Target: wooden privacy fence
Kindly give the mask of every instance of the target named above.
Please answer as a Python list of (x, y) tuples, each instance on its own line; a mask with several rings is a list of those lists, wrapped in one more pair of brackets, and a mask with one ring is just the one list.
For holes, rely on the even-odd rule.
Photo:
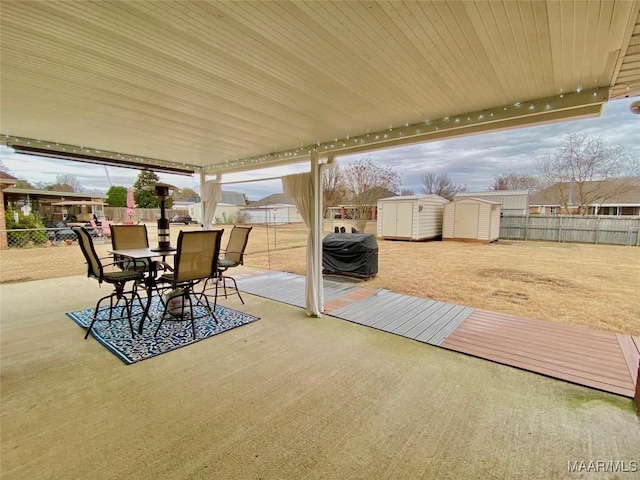
[(579, 216), (567, 216), (555, 215), (551, 216), (534, 215), (530, 216), (505, 216), (500, 219), (500, 238), (514, 240), (535, 240), (600, 244), (608, 244), (632, 246), (640, 246), (640, 217), (629, 217)]
[[(106, 218), (117, 223), (128, 221), (156, 222), (160, 215), (160, 208), (135, 208), (135, 214), (132, 219), (127, 216), (127, 207), (104, 207), (104, 211)], [(188, 215), (188, 209), (166, 209), (165, 212), (166, 217), (170, 219), (176, 215)]]

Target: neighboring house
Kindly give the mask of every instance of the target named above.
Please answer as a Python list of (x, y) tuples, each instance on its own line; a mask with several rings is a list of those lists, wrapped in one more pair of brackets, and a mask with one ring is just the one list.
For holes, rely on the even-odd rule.
[(245, 198), (242, 192), (228, 191), (222, 191), (222, 199), (220, 203), (229, 205), (244, 206), (245, 204)]
[[(92, 211), (89, 207), (92, 204), (106, 202), (107, 195), (102, 194), (75, 192), (66, 192), (32, 189), (23, 189), (14, 187), (10, 187), (3, 190), (4, 196), (3, 205), (10, 206), (20, 209), (26, 214), (33, 212), (37, 212), (46, 222), (50, 223), (62, 221), (66, 216), (71, 215), (75, 216), (80, 220), (87, 221), (93, 218)], [(69, 206), (57, 206), (54, 204), (69, 201)], [(82, 204), (83, 201), (89, 202), (86, 204)]]
[[(348, 219), (352, 219), (356, 217), (354, 210), (360, 207), (361, 203), (357, 197), (354, 202), (350, 204), (343, 204), (333, 207), (328, 207), (328, 217), (331, 218)], [(367, 198), (370, 198), (373, 204), (369, 205), (371, 209), (369, 221), (370, 220), (376, 221), (378, 213), (377, 210), (377, 202), (380, 200), (398, 196), (397, 194), (387, 189), (383, 189), (378, 193), (371, 194), (367, 192)], [(366, 203), (362, 201), (362, 205), (366, 205)]]
[(6, 231), (5, 209), (4, 194), (5, 190), (12, 187), (17, 182), (17, 178), (5, 172), (0, 171), (0, 249), (4, 249), (8, 248), (8, 241)]
[(181, 214), (187, 214), (191, 206), (200, 202), (184, 200), (179, 200), (181, 201), (173, 201), (171, 208), (172, 210), (181, 212), (179, 213)]
[(271, 205), (294, 205), (294, 201), (290, 198), (286, 196), (282, 193), (275, 193), (277, 194), (272, 194), (259, 200), (250, 202), (247, 206), (253, 208), (268, 206)]
[[(569, 182), (558, 183), (535, 194), (530, 197), (530, 213), (547, 215), (560, 214), (576, 214), (626, 216), (640, 216), (640, 183), (621, 185), (618, 181), (611, 180), (603, 181), (584, 182), (584, 191), (590, 193), (586, 203), (581, 200), (579, 190)], [(581, 212), (582, 203), (587, 211)]]
[(278, 194), (272, 194), (257, 201), (251, 202), (241, 210), (246, 216), (246, 222), (254, 224), (274, 224), (297, 223), (303, 221), (292, 199), (279, 192)]
[[(214, 221), (218, 221), (222, 224), (227, 223), (237, 215), (245, 205), (244, 195), (240, 192), (228, 191), (222, 191), (222, 200), (217, 204), (215, 213), (214, 214)], [(202, 221), (202, 203), (198, 202), (188, 206), (188, 213), (196, 222), (201, 223)]]
[(469, 198), (475, 198), (501, 204), (501, 212), (502, 216), (522, 215), (526, 215), (530, 212), (529, 205), (529, 192), (526, 190), (496, 190), (494, 191), (472, 192), (463, 192), (457, 193), (454, 197), (454, 201)]

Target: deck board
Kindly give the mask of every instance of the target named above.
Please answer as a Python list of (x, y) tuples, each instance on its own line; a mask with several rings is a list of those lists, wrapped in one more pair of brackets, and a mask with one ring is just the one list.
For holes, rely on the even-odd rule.
[(448, 349), (494, 361), (537, 373), (626, 396), (633, 397), (635, 382), (629, 371), (617, 334), (579, 327), (563, 325), (505, 314), (476, 310), (440, 345)]
[(637, 382), (638, 371), (640, 359), (640, 352), (636, 343), (632, 337), (618, 334), (617, 337), (630, 374), (633, 380), (634, 384)]
[[(255, 274), (250, 276), (245, 276), (238, 285), (241, 291), (278, 301), (303, 308), (306, 306), (305, 297), (306, 284), (304, 276), (281, 272), (269, 271), (271, 272)], [(324, 295), (325, 301), (330, 301), (334, 299), (339, 298), (357, 290), (359, 287), (355, 285), (326, 280), (324, 282)]]
[[(640, 337), (618, 334), (484, 310), (395, 293), (387, 290), (378, 290), (324, 279), (325, 310), (334, 317), (425, 343), (569, 382), (632, 398), (634, 394), (640, 359)], [(271, 271), (238, 276), (238, 284), (241, 291), (305, 308), (305, 277), (288, 273)]]

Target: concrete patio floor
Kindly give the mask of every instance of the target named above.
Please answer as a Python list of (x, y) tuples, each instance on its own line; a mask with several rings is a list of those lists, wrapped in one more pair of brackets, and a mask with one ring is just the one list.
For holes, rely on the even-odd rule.
[(306, 317), (302, 309), (246, 294), (244, 306), (234, 297), (221, 303), (263, 319), (189, 346), (128, 366), (91, 338), (83, 341), (84, 332), (64, 312), (88, 308), (109, 290), (83, 275), (49, 280), (0, 285), (1, 381), (1, 478), (6, 479), (210, 478), (215, 479), (404, 479), (639, 478), (640, 423), (633, 401), (445, 350), (327, 316), (320, 319)]

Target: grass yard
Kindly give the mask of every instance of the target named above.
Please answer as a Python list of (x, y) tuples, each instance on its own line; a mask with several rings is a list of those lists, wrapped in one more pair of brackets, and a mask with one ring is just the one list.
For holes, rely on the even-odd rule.
[[(491, 245), (454, 242), (404, 242), (379, 240), (379, 270), (376, 277), (362, 284), (368, 287), (388, 289), (400, 293), (505, 313), (640, 336), (640, 248), (623, 246), (501, 241)], [(78, 245), (20, 250), (14, 249), (0, 251), (0, 282), (12, 282), (77, 275), (87, 273), (83, 258)], [(307, 232), (302, 224), (273, 227), (255, 226), (250, 236), (245, 265), (303, 274), (305, 270), (305, 248)], [(171, 225), (171, 238), (175, 245), (179, 229), (192, 230), (200, 227)], [(156, 243), (155, 225), (148, 224), (150, 243)], [(97, 245), (98, 254), (105, 256), (110, 244)], [(232, 226), (226, 224), (222, 245), (225, 245)], [(370, 223), (367, 231), (375, 234), (375, 223)], [(325, 228), (329, 233), (336, 224), (326, 223)]]

